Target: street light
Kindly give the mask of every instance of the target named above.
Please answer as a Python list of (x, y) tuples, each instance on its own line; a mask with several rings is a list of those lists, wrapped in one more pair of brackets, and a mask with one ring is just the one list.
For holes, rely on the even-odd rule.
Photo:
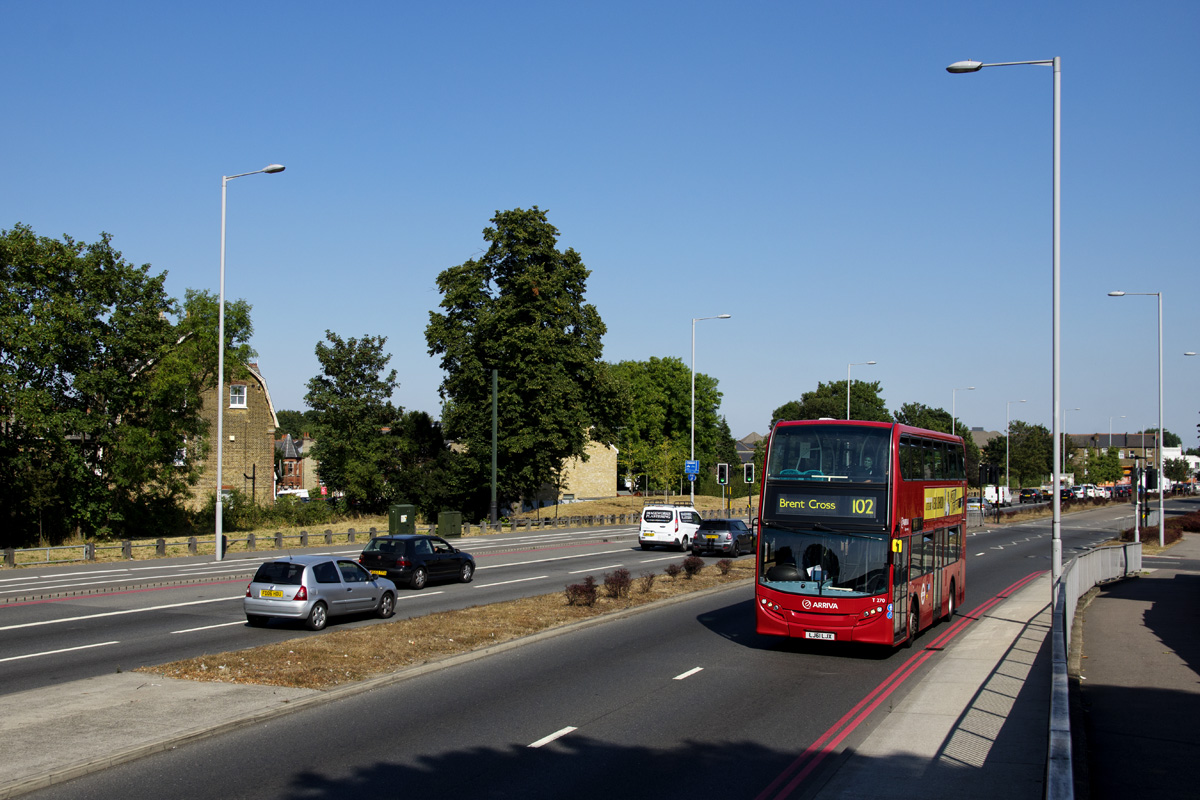
[[(712, 317), (692, 318), (691, 324), (691, 437), (690, 460), (695, 461), (695, 322), (710, 319), (731, 319), (731, 314), (722, 314)], [(694, 479), (689, 480), (691, 501), (694, 507)]]
[(847, 414), (846, 419), (850, 420), (850, 384), (851, 386), (850, 369), (853, 366), (874, 365), (878, 362), (871, 360), (873, 361), (859, 362), (848, 364), (847, 377)]
[(952, 389), (952, 423), (950, 432), (951, 436), (956, 434), (955, 428), (956, 418), (956, 392), (959, 390), (974, 390), (975, 386), (969, 386), (967, 387), (960, 387)]
[(1053, 478), (1054, 488), (1052, 502), (1052, 601), (1057, 611), (1057, 585), (1062, 573), (1060, 462), (1061, 443), (1057, 429), (1060, 399), (1060, 159), (1061, 59), (1057, 57), (1050, 60), (988, 63), (967, 60), (954, 63), (946, 68), (949, 73), (966, 73), (977, 72), (983, 68), (1016, 65), (1051, 65), (1053, 69), (1052, 191), (1052, 398)]
[(1112, 422), (1114, 418), (1120, 418), (1124, 419), (1128, 415), (1119, 415), (1119, 417), (1110, 416), (1109, 418), (1110, 428), (1108, 446), (1110, 449), (1112, 446)]
[(1006, 489), (1009, 493), (1011, 492), (1009, 476), (1009, 453), (1010, 429), (1009, 414), (1012, 403), (1024, 403), (1027, 401), (1023, 399), (1017, 400), (1006, 401), (1006, 462), (1005, 469)]
[(1165, 547), (1165, 493), (1164, 489), (1165, 477), (1163, 470), (1163, 449), (1161, 445), (1163, 434), (1163, 330), (1162, 292), (1138, 293), (1134, 292), (1112, 291), (1107, 294), (1112, 297), (1135, 296), (1156, 296), (1158, 305), (1158, 437), (1160, 442), (1157, 453), (1158, 490), (1159, 496), (1159, 517), (1158, 522), (1160, 547)]
[(224, 352), (225, 348), (224, 299), (226, 240), (226, 209), (227, 183), (232, 179), (260, 173), (271, 174), (285, 171), (285, 166), (278, 164), (272, 164), (260, 170), (222, 177), (220, 263), (218, 339), (218, 381), (216, 395), (217, 429), (216, 469), (215, 532), (215, 552), (217, 561), (222, 560), (224, 555), (223, 538), (222, 490), (223, 486), (223, 414), (225, 405), (223, 380), (224, 376)]

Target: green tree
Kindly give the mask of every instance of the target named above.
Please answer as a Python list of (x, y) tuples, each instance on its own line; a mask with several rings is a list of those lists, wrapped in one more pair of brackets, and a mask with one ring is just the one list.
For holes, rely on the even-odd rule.
[[(803, 393), (799, 401), (789, 401), (775, 410), (772, 415), (771, 426), (781, 420), (800, 420), (826, 418), (845, 419), (847, 407), (847, 382), (843, 380), (829, 383), (819, 383), (816, 390)], [(852, 384), (850, 394), (850, 417), (857, 420), (891, 421), (891, 414), (887, 411), (885, 401), (880, 397), (881, 383), (855, 380)]]
[(390, 432), (403, 412), (389, 400), (397, 384), (395, 370), (382, 374), (391, 356), (382, 351), (387, 337), (368, 336), (344, 339), (327, 329), (324, 342), (318, 342), (314, 350), (324, 372), (308, 381), (305, 401), (318, 416), (314, 436), (313, 457), (319, 462), (318, 473), (331, 492), (342, 492), (348, 506), (379, 512), (397, 497), (403, 440)]
[(1164, 460), (1164, 472), (1171, 481), (1178, 482), (1186, 481), (1192, 475), (1187, 460), (1182, 458), (1170, 458)]
[[(1053, 455), (1052, 450), (1053, 439), (1046, 426), (1029, 424), (1019, 420), (1015, 420), (1010, 423), (1008, 442), (1008, 463), (1012, 477), (1009, 483), (1016, 488), (1042, 483), (1052, 470)], [(998, 464), (1002, 476), (1004, 472), (1006, 440), (1003, 435), (992, 439), (984, 448), (981, 456), (986, 462)]]
[(437, 278), (443, 312), (432, 311), (425, 335), (430, 354), (440, 356), (445, 376), (439, 390), (445, 404), (443, 419), (446, 435), (464, 446), (459, 485), (471, 494), (463, 499), (468, 513), (486, 511), (490, 494), (491, 436), (491, 370), (498, 370), (498, 492), (500, 504), (535, 493), (571, 456), (585, 457), (589, 437), (612, 445), (625, 405), (601, 358), (605, 327), (595, 307), (584, 299), (589, 272), (575, 249), (557, 250), (558, 231), (538, 207), (497, 212), (483, 233), (489, 247), (483, 256), (445, 270)]
[(301, 411), (291, 410), (280, 410), (275, 413), (279, 424), (277, 435), (291, 434), (294, 438), (301, 439), (305, 433), (311, 434), (317, 422), (318, 415), (312, 410)]
[(1087, 452), (1086, 471), (1086, 482), (1094, 484), (1116, 483), (1123, 475), (1123, 470), (1120, 463), (1118, 448), (1110, 447)]
[[(647, 361), (624, 361), (612, 366), (610, 373), (628, 410), (622, 420), (620, 465), (626, 473), (645, 460), (663, 440), (682, 439), (687, 443), (684, 459), (691, 454), (691, 369), (676, 357), (651, 358)], [(715, 479), (715, 465), (720, 462), (737, 464), (736, 445), (725, 419), (718, 415), (722, 397), (717, 380), (698, 372), (695, 376), (695, 455), (701, 466), (701, 478), (695, 487), (699, 492), (721, 494)]]
[[(134, 536), (174, 524), (195, 479), (205, 425), (199, 413), (201, 390), (215, 379), (216, 308), (209, 295), (190, 292), (179, 320), (180, 306), (164, 293), (165, 273), (152, 274), (149, 265), (133, 266), (114, 249), (108, 233), (92, 244), (36, 236), (28, 226), (0, 232), (0, 448), (0, 536), (10, 546), (41, 540), (55, 542), (74, 532), (88, 536)], [(227, 331), (231, 341), (249, 330), (248, 307), (242, 304)]]

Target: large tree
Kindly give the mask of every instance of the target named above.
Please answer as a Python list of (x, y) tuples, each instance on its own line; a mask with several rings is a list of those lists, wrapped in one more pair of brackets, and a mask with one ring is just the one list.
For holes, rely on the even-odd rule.
[(387, 337), (372, 336), (344, 339), (327, 329), (325, 342), (318, 342), (315, 351), (324, 372), (308, 381), (305, 401), (317, 415), (313, 452), (321, 479), (331, 491), (342, 494), (348, 506), (378, 512), (398, 497), (402, 438), (391, 434), (403, 411), (390, 401), (397, 383), (395, 370), (382, 374), (391, 356), (383, 351)]
[(528, 495), (552, 480), (568, 457), (584, 457), (589, 438), (614, 444), (623, 404), (601, 358), (605, 327), (595, 306), (584, 301), (589, 271), (575, 249), (557, 250), (558, 230), (548, 222), (546, 213), (536, 207), (497, 212), (482, 234), (489, 247), (481, 257), (447, 269), (437, 277), (442, 311), (431, 312), (426, 337), (430, 355), (440, 356), (445, 376), (439, 390), (444, 402), (442, 423), (447, 436), (464, 447), (465, 469), (460, 478), (472, 491), (463, 510), (473, 514), (487, 509), (492, 446), (491, 370), (498, 372), (498, 489), (500, 504)]
[[(816, 390), (803, 393), (799, 401), (789, 401), (775, 410), (772, 415), (771, 426), (782, 420), (801, 420), (825, 418), (846, 419), (847, 405), (847, 382), (842, 380), (828, 383), (819, 383)], [(854, 380), (850, 390), (850, 418), (858, 420), (891, 421), (892, 417), (887, 410), (884, 400), (880, 397), (881, 383)]]
[[(214, 382), (216, 361), (216, 302), (209, 294), (189, 292), (183, 310), (163, 291), (166, 273), (152, 274), (149, 265), (133, 266), (114, 249), (108, 233), (92, 244), (38, 237), (26, 225), (0, 232), (0, 537), (10, 546), (37, 540), (57, 541), (71, 533), (89, 536), (138, 536), (172, 524), (191, 483), (195, 483), (205, 425), (199, 414), (201, 390)], [(249, 335), (249, 308), (244, 303), (235, 306), (226, 333), (232, 342)], [(248, 354), (244, 344), (233, 357)]]
[[(674, 466), (674, 478), (683, 473), (683, 460), (690, 456), (692, 427), (691, 369), (677, 357), (651, 358), (647, 361), (624, 361), (612, 366), (611, 373), (628, 410), (621, 420), (618, 439), (620, 469), (627, 475), (643, 472), (652, 455), (657, 459), (660, 444), (670, 439), (684, 442), (679, 463)], [(695, 376), (695, 455), (701, 466), (701, 477), (696, 488), (701, 491), (719, 493), (715, 475), (715, 465), (720, 462), (738, 465), (736, 446), (725, 419), (718, 415), (722, 393), (717, 389), (718, 380), (698, 372)]]
[[(1052, 471), (1053, 457), (1052, 449), (1053, 439), (1046, 426), (1030, 424), (1017, 419), (1010, 423), (1007, 451), (1009, 468), (1014, 478), (1008, 483), (1017, 488), (1042, 483)], [(1002, 476), (1006, 459), (1006, 437), (998, 436), (987, 443), (982, 455), (988, 462), (998, 465)]]

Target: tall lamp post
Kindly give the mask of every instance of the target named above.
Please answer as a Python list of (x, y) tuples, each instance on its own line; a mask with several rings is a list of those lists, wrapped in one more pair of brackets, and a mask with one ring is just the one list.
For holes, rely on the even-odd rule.
[(847, 412), (846, 419), (850, 420), (850, 399), (851, 395), (850, 390), (851, 382), (850, 373), (850, 369), (852, 366), (875, 365), (877, 362), (873, 360), (871, 361), (848, 364), (847, 377)]
[(1113, 291), (1107, 294), (1112, 297), (1135, 296), (1156, 296), (1158, 305), (1158, 435), (1159, 445), (1157, 449), (1157, 480), (1159, 499), (1159, 515), (1158, 522), (1160, 547), (1165, 546), (1165, 517), (1164, 512), (1165, 500), (1163, 464), (1163, 450), (1161, 443), (1163, 436), (1163, 325), (1162, 298), (1162, 292), (1139, 293), (1135, 292)]
[(1057, 57), (1050, 60), (986, 63), (974, 61), (958, 61), (946, 68), (949, 73), (975, 73), (986, 67), (995, 67), (1015, 65), (1048, 65), (1053, 67), (1052, 193), (1052, 396), (1053, 475), (1054, 489), (1052, 501), (1052, 598), (1057, 610), (1057, 585), (1062, 573), (1060, 462), (1060, 441), (1057, 427), (1059, 416), (1060, 386), (1060, 207), (1061, 59)]
[(1108, 447), (1111, 448), (1112, 446), (1112, 429), (1113, 419), (1118, 418), (1126, 419), (1126, 415), (1120, 415), (1118, 416), (1109, 416), (1109, 429), (1110, 427), (1109, 434)]
[(1024, 403), (1027, 401), (1023, 399), (1022, 400), (1006, 401), (1006, 463), (1005, 468), (1006, 490), (1011, 491), (1009, 476), (1009, 455), (1010, 433), (1010, 417), (1009, 415), (1012, 403)]
[(950, 431), (950, 435), (956, 435), (955, 427), (956, 425), (956, 392), (959, 390), (974, 390), (975, 386), (970, 386), (968, 387), (960, 387), (952, 389), (952, 423)]
[[(690, 460), (695, 461), (695, 322), (710, 319), (731, 319), (731, 314), (722, 314), (717, 316), (697, 318), (692, 318), (691, 323), (691, 433)], [(694, 480), (689, 480), (691, 502), (694, 507)]]
[(278, 164), (272, 164), (260, 170), (222, 177), (219, 298), (218, 347), (218, 381), (216, 395), (217, 430), (216, 465), (215, 534), (215, 559), (220, 562), (224, 557), (223, 534), (222, 492), (223, 488), (223, 419), (226, 402), (224, 395), (225, 305), (224, 299), (225, 287), (227, 183), (232, 179), (260, 173), (271, 174), (285, 171), (285, 166)]

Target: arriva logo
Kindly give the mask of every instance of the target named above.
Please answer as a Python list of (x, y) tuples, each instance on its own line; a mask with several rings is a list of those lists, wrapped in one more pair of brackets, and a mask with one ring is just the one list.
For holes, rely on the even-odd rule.
[(814, 609), (827, 609), (838, 610), (838, 606), (835, 602), (819, 601), (813, 601), (806, 599), (802, 601), (802, 607), (807, 610)]

